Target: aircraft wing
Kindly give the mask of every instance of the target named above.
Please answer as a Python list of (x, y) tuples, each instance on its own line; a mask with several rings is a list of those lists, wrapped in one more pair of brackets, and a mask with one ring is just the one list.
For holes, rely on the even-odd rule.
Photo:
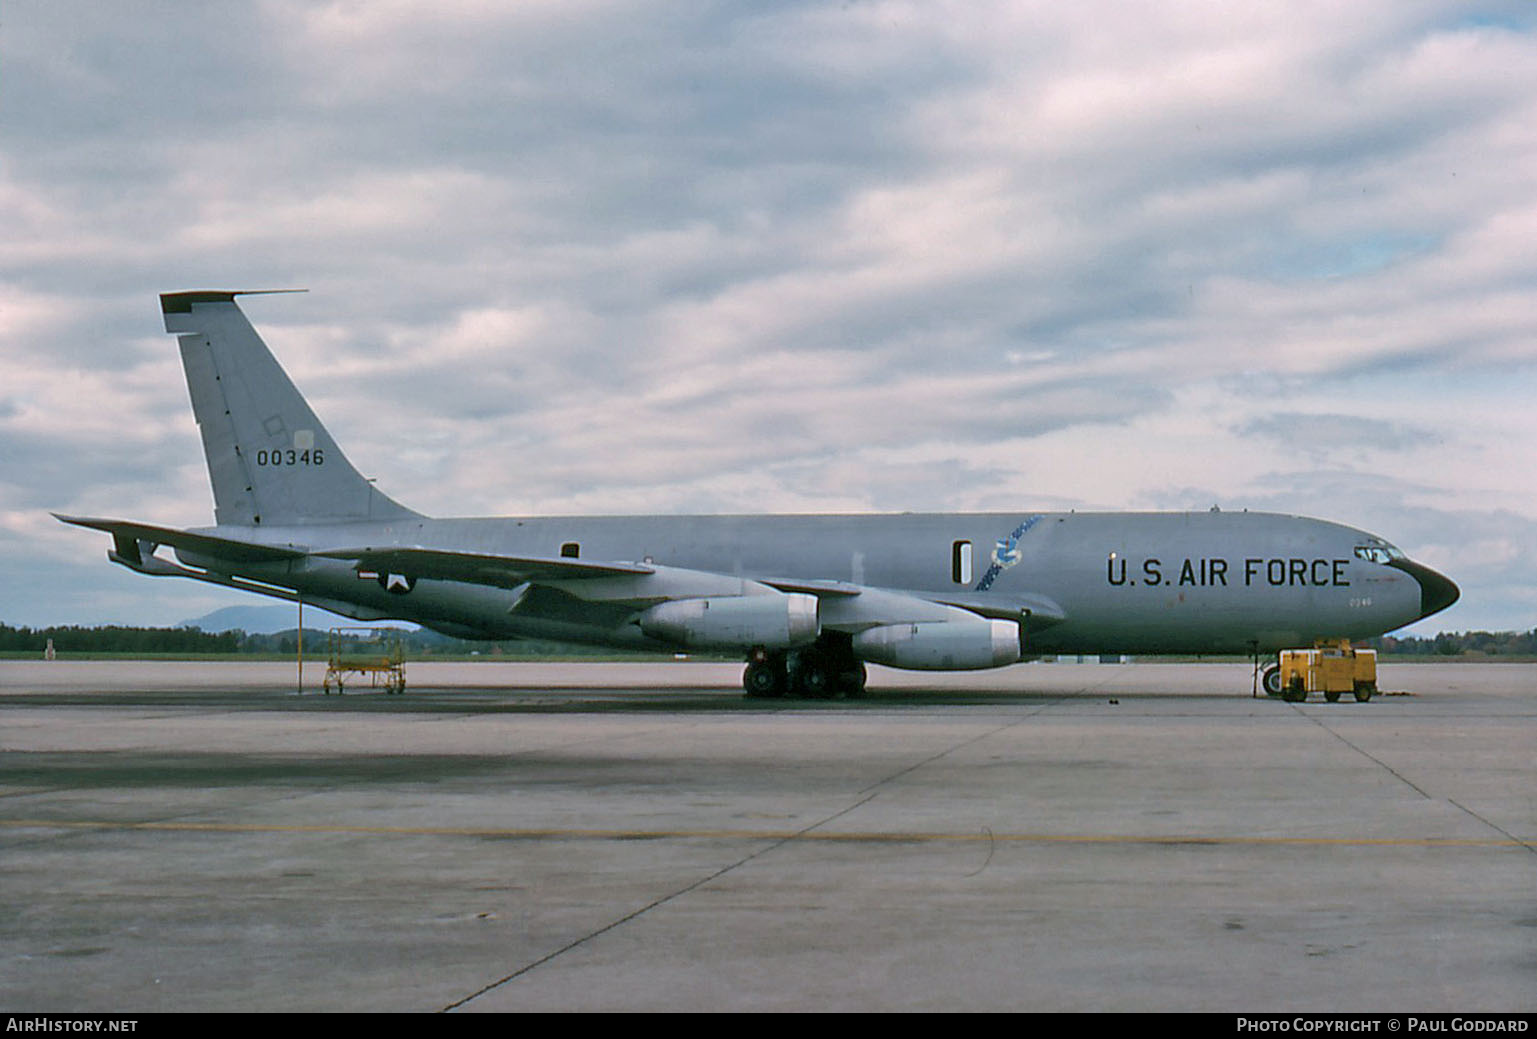
[(635, 576), (654, 573), (654, 568), (643, 564), (619, 562), (595, 562), (563, 557), (531, 557), (485, 554), (413, 547), (409, 548), (349, 548), (317, 552), (316, 556), (352, 561), (358, 570), (408, 574), (420, 578), (455, 581), (513, 589), (529, 583)]
[(128, 521), (101, 518), (69, 516), (55, 513), (55, 517), (65, 523), (103, 531), (113, 535), (117, 554), (137, 563), (141, 556), (140, 543), (170, 546), (175, 549), (245, 563), (281, 562), (303, 557), (308, 554), (302, 549), (248, 542)]
[(762, 579), (762, 583), (783, 592), (811, 594), (820, 597), (826, 596), (835, 597), (850, 597), (860, 595), (864, 590), (863, 586), (835, 580), (803, 580), (772, 578)]
[[(1044, 596), (1030, 594), (1003, 596), (981, 593), (936, 593), (916, 591), (896, 593), (913, 599), (961, 609), (985, 618), (1018, 621), (1024, 613), (1029, 615), (1032, 629), (1037, 630), (1066, 620), (1066, 614), (1056, 602)], [(848, 601), (857, 596), (872, 594), (873, 590), (860, 585), (842, 581), (785, 579), (769, 577), (760, 579), (762, 583), (783, 592), (811, 594), (825, 601)], [(883, 600), (892, 593), (883, 590), (880, 594)]]
[(1042, 628), (1065, 620), (1067, 616), (1059, 604), (1044, 596), (1027, 594), (1004, 597), (990, 593), (963, 593), (954, 594), (938, 594), (930, 596), (936, 603), (958, 607), (988, 618), (1012, 620), (1019, 620), (1022, 613), (1029, 613), (1031, 630)]
[[(559, 585), (581, 598), (652, 602), (710, 594), (676, 569), (629, 562), (581, 560), (564, 557), (511, 556), (425, 548), (366, 547), (325, 550), (314, 555), (353, 562), (356, 570), (406, 574), (419, 578), (455, 581), (517, 590), (529, 585)], [(845, 603), (844, 612), (860, 597), (880, 599), (854, 614), (869, 622), (883, 617), (893, 598), (958, 608), (985, 618), (1017, 621), (1027, 612), (1034, 628), (1046, 627), (1067, 617), (1058, 604), (1042, 596), (1001, 596), (961, 592), (952, 594), (878, 591), (845, 581), (767, 577), (753, 581), (783, 593), (812, 595), (828, 603)], [(634, 578), (652, 576), (655, 582), (634, 583)], [(902, 619), (909, 617), (905, 607), (898, 607)], [(591, 585), (590, 592), (579, 592), (579, 585)], [(629, 578), (619, 584), (601, 579)], [(697, 578), (725, 576), (697, 574)]]

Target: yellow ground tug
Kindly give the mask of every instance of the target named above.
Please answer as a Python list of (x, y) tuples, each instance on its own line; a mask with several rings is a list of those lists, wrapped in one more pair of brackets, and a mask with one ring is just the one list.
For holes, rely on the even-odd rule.
[(360, 627), (332, 627), (330, 631), (328, 664), (323, 686), (325, 694), (330, 695), (334, 683), (336, 693), (343, 693), (345, 677), (352, 673), (368, 677), (371, 689), (382, 687), (386, 694), (404, 693), (406, 684), (403, 662), (403, 650), (399, 633), (395, 630)]
[(1351, 693), (1358, 702), (1368, 702), (1377, 691), (1376, 650), (1354, 649), (1348, 639), (1318, 640), (1312, 649), (1282, 650), (1278, 666), (1267, 670), (1265, 677), (1266, 692), (1289, 702), (1304, 702), (1310, 692), (1321, 691), (1328, 702), (1337, 702), (1343, 693)]

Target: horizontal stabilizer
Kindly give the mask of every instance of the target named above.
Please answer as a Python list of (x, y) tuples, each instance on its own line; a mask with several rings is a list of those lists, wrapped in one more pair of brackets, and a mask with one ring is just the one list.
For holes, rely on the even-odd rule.
[(592, 562), (563, 557), (529, 557), (482, 554), (420, 548), (358, 548), (321, 551), (316, 556), (353, 561), (358, 570), (408, 574), (418, 578), (446, 580), (508, 588), (530, 583), (652, 574), (655, 568), (639, 564), (616, 562)]
[(70, 516), (54, 513), (55, 517), (65, 523), (107, 532), (120, 542), (145, 542), (240, 563), (280, 562), (304, 557), (307, 553), (300, 549), (260, 544), (121, 520)]

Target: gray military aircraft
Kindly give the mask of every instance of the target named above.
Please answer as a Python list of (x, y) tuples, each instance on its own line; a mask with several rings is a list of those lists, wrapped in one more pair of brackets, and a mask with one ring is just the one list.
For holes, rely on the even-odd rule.
[(1323, 520), (1252, 512), (637, 516), (434, 519), (386, 497), (350, 463), (236, 304), (237, 291), (192, 291), (161, 295), (166, 331), (176, 334), (213, 488), (215, 526), (180, 530), (120, 520), (59, 515), (62, 521), (112, 534), (111, 561), (150, 576), (178, 576), (316, 605), (359, 620), (401, 619), (453, 636), (486, 639), (532, 637), (619, 646), (740, 652), (748, 659), (743, 686), (754, 696), (858, 694), (865, 685), (865, 661), (921, 670), (992, 669), (1040, 654), (1263, 653), (1328, 637), (1364, 638), (1393, 630), (1450, 606), (1460, 594), (1454, 583), (1374, 535)]

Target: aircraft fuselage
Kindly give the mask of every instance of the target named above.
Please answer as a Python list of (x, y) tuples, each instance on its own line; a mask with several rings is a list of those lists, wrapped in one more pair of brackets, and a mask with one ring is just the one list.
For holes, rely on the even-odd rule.
[[(757, 579), (830, 581), (987, 605), (991, 611), (1039, 615), (1026, 623), (1028, 653), (1232, 653), (1304, 645), (1319, 637), (1367, 637), (1411, 623), (1425, 612), (1427, 592), (1411, 569), (1363, 558), (1359, 548), (1385, 544), (1373, 535), (1331, 522), (1279, 514), (1213, 511), (1184, 513), (1079, 513), (570, 517), (431, 519), (294, 528), (206, 528), (227, 538), (320, 551), (361, 545), (403, 547), (423, 545), (489, 555), (574, 557), (636, 562)], [(387, 616), (485, 638), (535, 637), (660, 646), (626, 621), (633, 608), (596, 609), (588, 602), (565, 618), (550, 608), (525, 617), (512, 609), (521, 591), (420, 578), (408, 573), (362, 576), (346, 562), (308, 557), (291, 563), (248, 565), (241, 575), (296, 588), (313, 600), (356, 605), (365, 616)], [(218, 562), (180, 551), (180, 559), (198, 567)], [(1060, 607), (1061, 620), (1041, 613), (1042, 599)]]

